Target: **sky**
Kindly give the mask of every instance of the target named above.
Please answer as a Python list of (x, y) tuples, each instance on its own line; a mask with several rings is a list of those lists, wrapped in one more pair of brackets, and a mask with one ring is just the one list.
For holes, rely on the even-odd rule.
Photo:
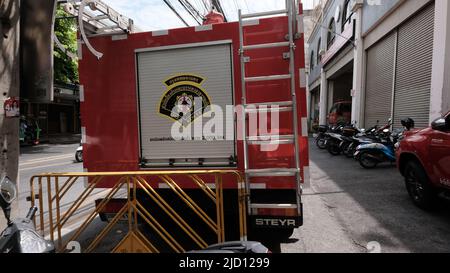
[[(149, 31), (176, 28), (185, 26), (180, 20), (167, 6), (163, 0), (102, 0), (109, 5), (123, 15), (133, 19), (136, 26), (143, 31)], [(225, 15), (229, 21), (236, 21), (238, 8), (242, 9), (244, 13), (250, 13), (257, 12), (280, 9), (284, 8), (285, 0), (220, 0), (222, 6), (225, 11)], [(182, 7), (177, 0), (168, 0), (174, 5), (176, 9), (188, 23), (192, 26), (198, 25), (194, 20)], [(201, 0), (187, 0), (198, 10), (205, 14), (206, 10)], [(314, 0), (302, 0), (305, 9), (311, 9)]]

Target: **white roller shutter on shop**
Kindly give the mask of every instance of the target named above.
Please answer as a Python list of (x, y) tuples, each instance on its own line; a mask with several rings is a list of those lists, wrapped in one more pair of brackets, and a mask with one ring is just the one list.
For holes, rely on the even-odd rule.
[(416, 128), (424, 128), (429, 126), (430, 102), (430, 98), (432, 67), (434, 28), (434, 19), (435, 5), (431, 4), (399, 28), (398, 33), (398, 50), (395, 91), (394, 108), (394, 128), (401, 128), (401, 120), (405, 118), (409, 117), (415, 120)]
[(395, 59), (395, 33), (392, 33), (367, 51), (367, 68), (365, 102), (365, 127), (369, 128), (375, 125), (379, 122), (381, 124), (386, 124), (389, 118), (391, 118), (392, 100), (392, 95)]

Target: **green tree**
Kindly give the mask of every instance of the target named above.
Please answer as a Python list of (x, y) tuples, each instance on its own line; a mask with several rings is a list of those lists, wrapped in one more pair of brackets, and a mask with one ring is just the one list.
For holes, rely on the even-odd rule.
[[(58, 7), (56, 14), (55, 27), (54, 31), (58, 39), (65, 48), (71, 52), (75, 54), (77, 50), (77, 28), (76, 19), (69, 16), (62, 8)], [(54, 81), (58, 83), (68, 83), (77, 84), (79, 83), (78, 70), (78, 64), (77, 60), (73, 60), (66, 54), (56, 46), (54, 48)]]

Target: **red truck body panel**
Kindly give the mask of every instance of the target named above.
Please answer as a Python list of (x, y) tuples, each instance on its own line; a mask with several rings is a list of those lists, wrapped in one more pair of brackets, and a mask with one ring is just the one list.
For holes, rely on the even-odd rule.
[[(242, 95), (239, 47), (239, 24), (235, 23), (213, 24), (211, 29), (201, 31), (194, 27), (168, 30), (167, 33), (153, 32), (130, 34), (120, 39), (111, 36), (91, 38), (90, 41), (96, 50), (101, 52), (105, 55), (99, 60), (89, 52), (85, 46), (82, 47), (82, 58), (79, 62), (80, 82), (83, 87), (83, 93), (81, 105), (81, 115), (83, 131), (84, 166), (86, 171), (140, 171), (140, 150), (137, 87), (136, 58), (135, 50), (147, 48), (228, 40), (232, 40), (232, 62), (235, 105), (239, 105)], [(296, 87), (298, 109), (300, 157), (301, 161), (301, 176), (305, 176), (304, 171), (309, 164), (307, 126), (306, 90), (300, 79), (304, 70), (304, 39), (302, 34), (296, 41), (295, 59)], [(247, 76), (262, 75), (289, 74), (289, 61), (282, 58), (283, 52), (288, 52), (287, 48), (258, 49), (245, 54), (253, 60), (247, 66)], [(284, 41), (288, 31), (287, 16), (263, 19), (259, 19), (257, 24), (245, 27), (248, 38), (244, 44), (258, 44)], [(293, 145), (281, 145), (275, 152), (261, 152), (257, 146), (249, 146), (251, 162), (249, 168), (280, 167), (294, 167), (295, 163)], [(286, 101), (291, 100), (289, 93), (289, 79), (248, 84), (248, 103), (257, 102)], [(274, 178), (256, 178), (253, 183), (263, 183), (267, 189), (296, 189), (295, 178)], [(292, 112), (280, 113), (280, 131), (287, 133), (292, 130)], [(237, 139), (237, 170), (244, 171), (243, 142)], [(226, 188), (236, 188), (235, 181), (224, 179)], [(193, 183), (181, 179), (181, 187), (186, 188), (194, 187)], [(104, 180), (100, 187), (111, 187), (115, 181)]]

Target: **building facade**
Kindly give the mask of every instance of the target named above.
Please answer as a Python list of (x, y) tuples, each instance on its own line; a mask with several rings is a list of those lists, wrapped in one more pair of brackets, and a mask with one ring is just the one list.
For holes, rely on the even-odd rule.
[(23, 116), (27, 119), (34, 121), (36, 121), (41, 131), (42, 138), (47, 139), (53, 136), (76, 134), (80, 134), (81, 130), (80, 119), (80, 93), (78, 85), (64, 84), (54, 84), (53, 101), (49, 102), (42, 101), (31, 98), (21, 98), (21, 111)]
[(310, 65), (308, 80), (310, 99), (310, 120), (312, 125), (327, 124), (330, 111), (345, 111), (346, 107), (335, 107), (339, 104), (347, 105), (349, 113), (347, 121), (355, 124), (360, 127), (371, 127), (377, 123), (384, 124), (392, 117), (395, 127), (399, 128), (401, 119), (411, 116), (416, 122), (416, 128), (423, 128), (429, 126), (430, 122), (450, 110), (450, 81), (445, 75), (449, 75), (450, 58), (449, 3), (445, 0), (327, 0), (321, 8), (321, 15), (308, 41), (308, 50)]

